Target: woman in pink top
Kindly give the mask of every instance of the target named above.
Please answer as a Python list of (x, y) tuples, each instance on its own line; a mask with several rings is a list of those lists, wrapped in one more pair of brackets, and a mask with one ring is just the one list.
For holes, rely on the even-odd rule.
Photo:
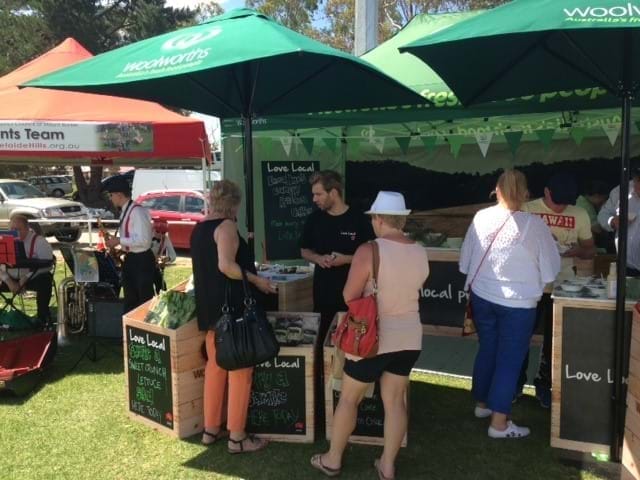
[[(410, 210), (406, 210), (404, 198), (401, 193), (380, 191), (369, 212), (379, 248), (380, 259), (377, 283), (377, 296), (379, 319), (379, 344), (378, 353), (375, 357), (364, 359), (348, 356), (345, 362), (342, 389), (338, 405), (334, 414), (330, 451), (312, 457), (311, 464), (328, 476), (337, 476), (341, 470), (343, 453), (349, 437), (356, 425), (357, 409), (369, 384), (379, 380), (385, 413), (384, 428), (384, 448), (382, 456), (374, 462), (379, 479), (393, 479), (395, 475), (395, 460), (401, 444), (407, 430), (407, 417), (405, 397), (410, 371), (420, 355), (422, 343), (422, 328), (418, 311), (419, 291), (428, 276), (429, 270), (426, 249), (405, 236), (402, 230)], [(354, 255), (343, 295), (346, 303), (371, 293), (373, 254), (372, 245), (368, 243), (360, 246)]]

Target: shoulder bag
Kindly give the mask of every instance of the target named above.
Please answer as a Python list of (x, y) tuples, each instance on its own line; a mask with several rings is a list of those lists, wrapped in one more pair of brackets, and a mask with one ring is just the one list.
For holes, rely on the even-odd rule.
[(371, 241), (373, 252), (373, 293), (369, 296), (356, 299), (348, 302), (348, 311), (334, 333), (332, 339), (334, 344), (346, 353), (364, 358), (371, 358), (377, 354), (379, 341), (378, 330), (377, 285), (377, 280), (379, 265), (379, 255), (378, 246), (375, 241)]
[(242, 269), (242, 279), (244, 295), (242, 316), (235, 318), (229, 306), (229, 279), (225, 288), (225, 301), (223, 305), (221, 315), (215, 326), (216, 363), (222, 368), (230, 371), (255, 366), (273, 358), (279, 353), (279, 345), (263, 310), (257, 306), (249, 288), (246, 272)]
[(471, 303), (471, 299), (472, 285), (476, 278), (483, 263), (500, 232), (506, 224), (511, 215), (508, 215), (508, 217), (497, 231), (483, 256), (479, 265), (468, 287), (468, 293), (464, 316), (462, 331), (462, 336), (467, 336), (475, 334), (477, 331), (473, 317), (473, 313)]

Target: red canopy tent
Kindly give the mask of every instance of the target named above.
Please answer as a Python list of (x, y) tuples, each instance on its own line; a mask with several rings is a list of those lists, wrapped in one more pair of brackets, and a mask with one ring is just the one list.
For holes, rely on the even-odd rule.
[(64, 164), (73, 165), (186, 165), (199, 164), (203, 158), (210, 159), (211, 154), (203, 122), (171, 111), (155, 103), (109, 96), (32, 88), (18, 89), (17, 85), (39, 76), (91, 57), (91, 53), (71, 37), (58, 46), (12, 72), (0, 78), (0, 163), (18, 163), (59, 164), (64, 157)]

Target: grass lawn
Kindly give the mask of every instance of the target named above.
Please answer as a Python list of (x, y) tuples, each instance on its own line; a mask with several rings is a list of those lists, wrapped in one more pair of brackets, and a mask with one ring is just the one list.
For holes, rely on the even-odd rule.
[[(178, 441), (129, 419), (126, 413), (122, 347), (115, 344), (99, 346), (99, 359), (95, 363), (85, 358), (73, 368), (88, 343), (86, 337), (75, 337), (70, 345), (60, 348), (44, 382), (32, 395), (19, 399), (0, 392), (0, 479), (208, 479), (235, 479), (264, 480), (325, 478), (308, 465), (310, 456), (327, 448), (327, 441), (319, 440), (313, 445), (273, 443), (264, 451), (244, 456), (231, 456), (226, 453), (226, 441), (206, 448), (199, 444), (199, 434), (184, 441)], [(549, 444), (549, 411), (544, 411), (528, 396), (514, 407), (514, 419), (532, 427), (532, 437), (521, 440), (492, 441), (486, 436), (487, 421), (473, 418), (468, 380), (437, 375), (414, 374), (412, 378), (409, 446), (401, 451), (398, 463), (398, 479), (581, 479), (596, 480), (604, 477), (561, 464)], [(372, 463), (382, 449), (378, 447), (349, 445), (341, 478), (354, 479), (376, 479)], [(176, 266), (168, 269), (167, 278), (170, 286), (187, 275), (189, 268)]]

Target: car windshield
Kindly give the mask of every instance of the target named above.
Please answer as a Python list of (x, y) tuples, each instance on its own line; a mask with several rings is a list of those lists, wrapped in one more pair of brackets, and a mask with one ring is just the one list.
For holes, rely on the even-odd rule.
[(41, 191), (29, 184), (25, 182), (9, 182), (7, 183), (0, 183), (0, 188), (7, 198), (12, 199), (19, 199), (39, 197), (46, 197)]

